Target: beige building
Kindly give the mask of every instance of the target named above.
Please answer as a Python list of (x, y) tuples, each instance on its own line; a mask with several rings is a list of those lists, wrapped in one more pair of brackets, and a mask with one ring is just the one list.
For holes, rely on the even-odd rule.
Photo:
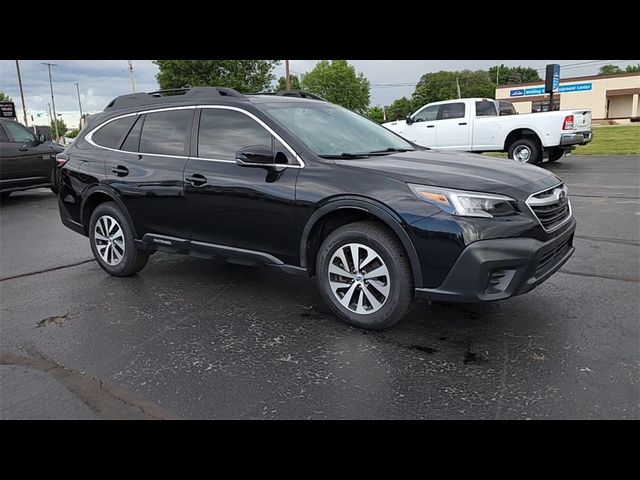
[[(554, 105), (560, 109), (591, 108), (593, 120), (614, 120), (618, 123), (626, 123), (632, 119), (640, 119), (639, 97), (640, 93), (640, 72), (593, 76), (587, 76), (561, 79), (560, 83), (559, 92), (554, 94)], [(549, 110), (549, 95), (544, 93), (544, 82), (503, 85), (496, 89), (495, 99), (512, 102), (518, 113), (528, 113)]]

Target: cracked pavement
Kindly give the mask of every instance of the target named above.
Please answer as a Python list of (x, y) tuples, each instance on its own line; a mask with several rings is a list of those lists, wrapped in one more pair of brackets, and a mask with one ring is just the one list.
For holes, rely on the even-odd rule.
[(575, 256), (559, 272), (531, 293), (502, 302), (474, 305), (418, 302), (408, 319), (383, 332), (364, 332), (337, 322), (322, 303), (312, 281), (267, 270), (163, 254), (153, 255), (146, 269), (133, 278), (108, 277), (93, 261), (87, 239), (64, 228), (59, 221), (55, 197), (45, 189), (13, 194), (0, 208), (0, 418), (155, 419), (183, 418), (242, 419), (347, 419), (374, 418), (431, 419), (607, 419), (640, 418), (640, 254), (640, 156), (621, 157), (570, 157), (548, 166), (568, 183), (578, 225)]

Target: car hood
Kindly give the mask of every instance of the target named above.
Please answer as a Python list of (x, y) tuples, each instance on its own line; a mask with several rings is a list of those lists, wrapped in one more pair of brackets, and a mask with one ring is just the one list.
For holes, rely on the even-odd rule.
[(447, 188), (503, 194), (523, 201), (531, 194), (554, 186), (561, 182), (557, 176), (546, 170), (535, 166), (522, 164), (510, 159), (495, 158), (460, 152), (446, 152), (435, 150), (421, 150), (359, 159), (339, 159), (334, 162), (341, 167), (366, 170), (406, 182)]

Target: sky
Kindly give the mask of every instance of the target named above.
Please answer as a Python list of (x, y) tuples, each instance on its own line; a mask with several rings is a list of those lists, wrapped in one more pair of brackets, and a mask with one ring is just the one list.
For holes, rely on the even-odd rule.
[[(77, 124), (79, 117), (78, 98), (75, 83), (79, 84), (83, 113), (95, 113), (102, 110), (108, 102), (116, 96), (132, 92), (127, 60), (21, 60), (20, 67), (28, 116), (34, 115), (35, 124), (43, 125), (48, 123), (46, 112), (51, 99), (47, 66), (40, 62), (57, 63), (57, 67), (51, 67), (56, 111), (69, 126)], [(368, 78), (371, 84), (371, 105), (386, 105), (403, 96), (411, 97), (415, 85), (423, 74), (440, 70), (485, 69), (500, 63), (511, 66), (530, 66), (537, 69), (543, 79), (545, 64), (560, 63), (562, 78), (596, 74), (601, 65), (611, 63), (624, 67), (631, 64), (640, 64), (639, 60), (348, 60), (351, 64)], [(0, 90), (12, 97), (19, 115), (22, 120), (22, 108), (14, 60), (0, 60)], [(157, 67), (149, 60), (133, 60), (134, 73), (137, 91), (151, 91), (159, 89), (156, 80)], [(290, 60), (291, 73), (298, 75), (311, 70), (318, 60)], [(284, 75), (284, 61), (273, 70), (276, 78)]]

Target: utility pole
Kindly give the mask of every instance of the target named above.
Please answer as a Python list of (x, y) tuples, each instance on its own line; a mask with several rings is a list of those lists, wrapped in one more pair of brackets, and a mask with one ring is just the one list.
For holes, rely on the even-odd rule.
[(135, 93), (136, 91), (135, 78), (133, 69), (132, 60), (128, 60), (129, 69), (132, 87), (132, 92)]
[(27, 126), (28, 128), (28, 124), (26, 108), (23, 89), (19, 64), (19, 60), (15, 60), (16, 64), (17, 74), (21, 98), (23, 110), (23, 116), (26, 128)]
[(500, 65), (497, 66), (496, 77), (496, 86), (500, 85), (499, 84), (499, 73)]
[(285, 69), (286, 85), (286, 89), (287, 91), (291, 90), (290, 73), (289, 64), (289, 60), (285, 60)]
[(52, 66), (58, 66), (58, 65), (50, 63), (42, 62), (41, 63), (48, 66), (49, 77), (50, 83), (51, 96), (53, 111), (53, 116), (54, 122), (53, 122), (55, 130), (56, 140), (59, 138), (58, 127), (57, 117), (56, 114), (54, 96), (52, 84), (51, 67)]
[(53, 122), (52, 121), (51, 108), (51, 104), (49, 103), (46, 105), (48, 106), (48, 110), (47, 111), (50, 122), (50, 126)]
[(458, 99), (461, 99), (461, 94), (459, 82), (457, 75), (456, 78), (456, 83)]
[(79, 89), (79, 83), (75, 83), (77, 91), (79, 106), (80, 117), (79, 124), (79, 129), (83, 128), (82, 127), (82, 116), (83, 116), (82, 112), (81, 99)]

